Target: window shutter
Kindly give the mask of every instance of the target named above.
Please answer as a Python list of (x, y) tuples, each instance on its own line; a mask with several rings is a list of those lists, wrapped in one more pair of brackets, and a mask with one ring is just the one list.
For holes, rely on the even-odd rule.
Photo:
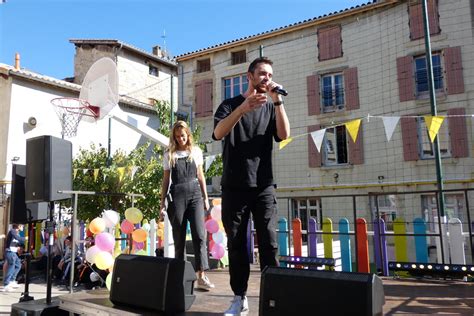
[(213, 81), (212, 79), (208, 79), (203, 81), (203, 111), (203, 116), (208, 116), (213, 114), (213, 93), (212, 95), (213, 89)]
[(334, 26), (322, 29), (318, 29), (318, 43), (319, 59), (320, 61), (327, 60), (343, 56), (342, 55), (342, 48), (341, 29), (339, 25), (338, 26)]
[(363, 164), (364, 160), (363, 143), (363, 141), (362, 124), (359, 129), (359, 130), (356, 142), (354, 143), (350, 135), (346, 135), (349, 143), (348, 150), (349, 148), (349, 163), (353, 165), (358, 165)]
[(307, 76), (307, 93), (308, 111), (308, 115), (319, 115), (321, 111), (320, 98), (320, 91), (319, 76), (317, 75), (309, 75), (311, 76)]
[[(408, 9), (409, 13), (410, 40), (414, 40), (424, 38), (424, 29), (423, 14), (422, 3), (417, 4), (409, 5)], [(439, 18), (438, 5), (436, 0), (428, 0), (427, 3), (429, 24), (430, 30), (430, 35), (440, 34)]]
[(311, 125), (313, 126), (308, 126), (307, 131), (308, 129), (308, 165), (310, 168), (314, 168), (321, 167), (321, 163), (322, 159), (321, 157), (321, 153), (319, 153), (310, 134), (311, 132), (316, 131), (320, 129), (320, 125)]
[(399, 92), (399, 96), (400, 102), (415, 100), (414, 85), (413, 64), (412, 66), (413, 60), (411, 56), (401, 57), (397, 58), (397, 72)]
[(451, 150), (452, 157), (457, 158), (467, 157), (469, 156), (466, 120), (466, 117), (461, 116), (457, 117), (449, 117), (449, 115), (465, 115), (465, 108), (455, 108), (448, 110), (448, 119)]
[(447, 86), (447, 94), (453, 94), (464, 93), (464, 87), (463, 72), (461, 52), (461, 47), (452, 47), (444, 49), (444, 55), (446, 72)]
[(346, 108), (348, 110), (354, 110), (360, 108), (359, 97), (358, 76), (357, 67), (353, 68), (349, 68), (344, 71), (344, 76), (345, 94)]
[(198, 117), (202, 117), (203, 115), (203, 95), (204, 81), (199, 81), (195, 83), (195, 110), (194, 108), (195, 116)]
[(404, 161), (414, 161), (419, 160), (418, 127), (416, 118), (402, 117), (400, 120), (402, 133), (403, 147)]

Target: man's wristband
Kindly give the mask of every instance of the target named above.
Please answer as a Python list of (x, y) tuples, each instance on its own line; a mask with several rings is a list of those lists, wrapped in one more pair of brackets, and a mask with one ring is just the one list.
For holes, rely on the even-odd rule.
[(278, 102), (274, 102), (274, 106), (279, 106), (284, 104), (284, 102), (282, 101), (276, 101)]

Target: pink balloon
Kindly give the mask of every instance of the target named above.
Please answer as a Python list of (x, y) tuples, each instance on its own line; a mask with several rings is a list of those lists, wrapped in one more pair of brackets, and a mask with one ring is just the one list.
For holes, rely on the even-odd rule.
[(95, 236), (95, 245), (99, 248), (104, 251), (110, 251), (114, 249), (115, 243), (115, 238), (110, 233), (104, 232)]
[(132, 233), (134, 229), (134, 225), (126, 219), (122, 221), (121, 226), (121, 230), (124, 234), (128, 234)]
[(145, 242), (134, 242), (136, 241), (133, 242), (136, 250), (139, 250), (144, 249), (145, 244), (143, 243)]
[(221, 205), (215, 205), (211, 210), (211, 217), (216, 220), (219, 221), (221, 220)]
[(212, 248), (211, 250), (211, 254), (213, 258), (217, 259), (221, 259), (225, 254), (225, 249), (223, 245), (221, 244), (215, 243)]
[(205, 221), (205, 227), (208, 232), (212, 234), (217, 232), (219, 229), (219, 225), (217, 221), (213, 219), (212, 219)]

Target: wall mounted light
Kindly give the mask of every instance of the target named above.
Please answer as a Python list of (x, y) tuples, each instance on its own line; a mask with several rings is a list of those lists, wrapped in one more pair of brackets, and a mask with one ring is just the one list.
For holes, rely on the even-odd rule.
[(333, 175), (335, 183), (339, 182), (338, 181), (339, 175), (338, 173), (334, 173), (334, 175)]
[(29, 117), (27, 123), (29, 126), (33, 128), (34, 127), (36, 127), (37, 123), (37, 119), (34, 117)]
[(378, 178), (378, 182), (381, 183), (382, 183), (385, 178), (383, 175), (379, 175)]

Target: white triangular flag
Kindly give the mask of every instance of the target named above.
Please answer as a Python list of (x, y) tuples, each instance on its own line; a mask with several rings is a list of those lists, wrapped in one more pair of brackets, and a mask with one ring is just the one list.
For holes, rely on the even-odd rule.
[(323, 130), (319, 130), (312, 132), (311, 131), (311, 136), (317, 148), (318, 152), (321, 152), (321, 146), (325, 135), (326, 129), (321, 129)]
[(400, 119), (400, 117), (396, 116), (392, 117), (382, 117), (386, 134), (387, 140), (389, 142), (398, 123)]
[(207, 173), (207, 171), (210, 167), (216, 158), (216, 155), (212, 155), (205, 157), (205, 170)]

